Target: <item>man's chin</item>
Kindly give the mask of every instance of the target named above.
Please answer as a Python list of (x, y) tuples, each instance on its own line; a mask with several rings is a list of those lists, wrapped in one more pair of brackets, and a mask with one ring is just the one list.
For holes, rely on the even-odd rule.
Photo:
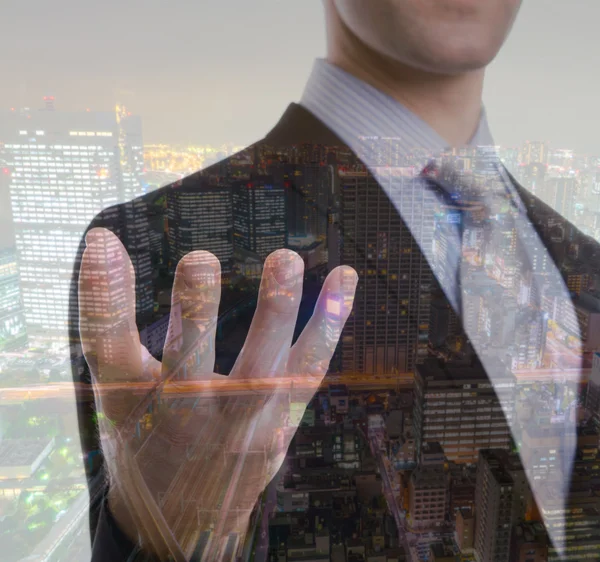
[(482, 70), (490, 64), (495, 57), (497, 51), (492, 51), (488, 49), (479, 49), (472, 46), (468, 48), (461, 48), (433, 49), (427, 52), (420, 52), (411, 57), (411, 66), (432, 74), (453, 76)]

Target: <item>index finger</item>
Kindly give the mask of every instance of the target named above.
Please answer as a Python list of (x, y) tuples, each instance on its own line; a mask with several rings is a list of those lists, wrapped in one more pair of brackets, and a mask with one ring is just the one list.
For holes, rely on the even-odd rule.
[(141, 374), (141, 353), (139, 337), (135, 320), (135, 276), (132, 264), (120, 240), (111, 232), (103, 228), (95, 228), (86, 234), (86, 247), (83, 254), (78, 284), (79, 314), (79, 328), (84, 355), (94, 376), (99, 380), (110, 380), (109, 374), (119, 377), (116, 368), (129, 376)]
[(141, 344), (136, 324), (135, 277), (133, 267), (125, 249), (118, 238), (105, 228), (95, 228), (86, 235), (86, 248), (83, 254), (78, 283), (80, 337), (84, 356), (90, 368), (98, 412), (113, 423), (120, 424), (132, 414), (140, 400), (133, 392), (123, 392), (131, 389), (132, 383), (145, 380), (156, 369), (157, 361), (147, 354)]

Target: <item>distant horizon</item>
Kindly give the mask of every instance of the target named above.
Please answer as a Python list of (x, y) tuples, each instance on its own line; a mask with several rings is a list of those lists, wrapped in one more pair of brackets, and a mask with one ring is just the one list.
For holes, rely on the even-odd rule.
[[(187, 147), (196, 146), (213, 148), (227, 145), (236, 148), (244, 148), (250, 145), (230, 140), (225, 140), (221, 142), (215, 143), (196, 141), (173, 141), (147, 140), (144, 136), (144, 116), (136, 112), (134, 107), (127, 106), (126, 108), (132, 110), (132, 114), (140, 118), (142, 122), (142, 136), (144, 146), (154, 146), (161, 145), (175, 147)], [(495, 143), (495, 146), (505, 148), (517, 148), (528, 142), (534, 143), (539, 142), (547, 144), (550, 147), (557, 150), (572, 150), (576, 153), (600, 157), (600, 147), (597, 153), (590, 151), (580, 151), (568, 146), (560, 145), (554, 145), (548, 140), (537, 138), (527, 139), (510, 144)], [(87, 108), (83, 110), (78, 108), (74, 109), (55, 107), (52, 111), (70, 113), (83, 113), (88, 112), (113, 113), (114, 109)], [(23, 110), (36, 111), (46, 111), (45, 107), (38, 107), (24, 106), (22, 107), (12, 107), (4, 110), (12, 113)], [(40, 99), (43, 101), (43, 95)]]
[[(144, 134), (149, 143), (218, 144), (232, 141), (244, 147), (264, 137), (291, 102), (299, 100), (315, 58), (325, 56), (324, 18), (321, 1), (283, 2), (276, 0), (256, 0), (250, 3), (239, 0), (174, 3), (125, 3), (109, 0), (99, 4), (69, 0), (20, 2), (7, 0), (3, 6), (3, 21), (8, 22), (0, 38), (0, 59), (3, 69), (3, 87), (0, 92), (0, 108), (18, 106), (38, 107), (44, 95), (55, 95), (57, 108), (74, 109), (112, 107), (117, 100), (144, 117)], [(600, 13), (600, 4), (589, 0), (573, 0), (568, 3), (549, 3), (545, 0), (524, 1), (508, 41), (488, 70), (483, 97), (493, 135), (499, 145), (512, 146), (528, 139), (543, 139), (555, 146), (565, 146), (584, 153), (600, 153), (596, 130), (600, 121), (600, 108), (595, 98), (600, 84), (596, 73), (591, 71), (594, 54), (599, 51), (600, 38), (595, 29)]]
[[(160, 144), (174, 146), (181, 145), (187, 146), (192, 145), (215, 146), (226, 145), (234, 145), (240, 147), (248, 146), (263, 137), (258, 137), (246, 143), (240, 140), (223, 139), (218, 141), (200, 140), (185, 140), (173, 138), (169, 140), (156, 138), (147, 139), (145, 132), (149, 120), (144, 115), (137, 111), (135, 105), (124, 105), (135, 115), (139, 116), (142, 120), (144, 145), (158, 145)], [(510, 143), (496, 142), (495, 145), (508, 148), (519, 146), (528, 142), (543, 142), (556, 149), (566, 149), (573, 150), (579, 154), (598, 155), (600, 158), (600, 143), (596, 149), (589, 148), (587, 149), (578, 149), (566, 143), (556, 143), (551, 140), (539, 137), (541, 138), (524, 138), (521, 140), (516, 139)], [(87, 106), (75, 107), (60, 107), (60, 99), (56, 99), (57, 106), (53, 110), (57, 112), (76, 113), (88, 111), (106, 113), (112, 113), (115, 108), (105, 107), (91, 107)], [(27, 105), (6, 107), (2, 110), (9, 112), (22, 110), (39, 111), (43, 111), (46, 109), (42, 105), (44, 95), (38, 96), (38, 104), (37, 108), (34, 104)], [(495, 137), (493, 127), (492, 129), (492, 135)], [(169, 134), (164, 135), (168, 138)]]
[[(125, 105), (126, 109), (130, 110), (132, 114), (140, 118), (142, 122), (142, 136), (144, 146), (156, 145), (177, 146), (201, 146), (215, 148), (213, 147), (228, 145), (239, 148), (247, 147), (258, 139), (246, 144), (230, 140), (225, 140), (218, 142), (172, 140), (174, 141), (156, 140), (146, 140), (144, 133), (144, 116), (135, 110), (135, 106)], [(510, 144), (504, 144), (500, 142), (496, 142), (494, 146), (506, 148), (516, 148), (528, 142), (539, 142), (544, 143), (553, 149), (560, 150), (572, 150), (578, 154), (600, 157), (600, 145), (595, 151), (589, 150), (578, 150), (570, 146), (562, 144), (555, 144), (549, 140), (541, 138), (528, 138), (523, 140), (514, 142)], [(64, 108), (55, 105), (52, 111), (70, 113), (82, 113), (89, 112), (110, 113), (114, 112), (114, 109), (85, 107), (85, 109), (77, 108)], [(32, 112), (37, 111), (47, 111), (42, 105), (44, 101), (43, 95), (39, 97), (40, 105), (37, 107), (29, 105), (19, 106), (14, 106), (0, 110), (14, 113), (27, 110)], [(61, 100), (54, 99), (59, 105)], [(119, 102), (115, 102), (115, 106)]]

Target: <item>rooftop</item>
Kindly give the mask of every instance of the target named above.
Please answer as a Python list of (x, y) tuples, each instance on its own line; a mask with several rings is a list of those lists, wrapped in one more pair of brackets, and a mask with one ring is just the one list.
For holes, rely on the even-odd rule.
[(42, 440), (26, 439), (5, 439), (0, 444), (0, 467), (8, 467), (27, 466), (32, 465), (39, 456), (50, 443), (51, 439)]

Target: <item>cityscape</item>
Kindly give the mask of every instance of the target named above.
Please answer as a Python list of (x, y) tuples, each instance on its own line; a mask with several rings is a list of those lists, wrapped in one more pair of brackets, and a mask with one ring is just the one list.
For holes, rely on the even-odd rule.
[[(494, 228), (477, 215), (465, 230), (462, 307), (467, 317), (462, 324), (445, 277), (456, 219), (452, 205), (440, 207), (412, 181), (421, 171), (422, 153), (401, 153), (394, 138), (372, 140), (376, 178), (348, 147), (316, 143), (179, 146), (143, 144), (142, 118), (118, 103), (112, 111), (64, 112), (47, 95), (39, 108), (8, 109), (0, 114), (0, 543), (9, 560), (47, 561), (80, 560), (89, 550), (88, 510), (100, 502), (105, 475), (96, 429), (81, 423), (84, 411), (107, 433), (122, 412), (140, 468), (159, 462), (162, 433), (176, 431), (180, 441), (168, 454), (184, 458), (185, 469), (155, 484), (153, 502), (174, 530), (189, 560), (400, 562), (576, 561), (600, 559), (600, 259), (600, 155), (582, 154), (541, 141), (524, 141), (521, 145), (456, 149), (437, 156), (436, 182), (452, 176), (452, 183), (495, 189), (488, 162), (496, 155), (519, 184), (536, 197), (540, 227), (570, 299), (551, 282), (552, 265), (531, 236), (519, 231), (509, 204), (497, 208)], [(297, 335), (310, 318), (327, 274), (339, 265), (352, 265), (359, 277), (353, 309), (341, 334), (326, 332), (323, 339), (338, 344), (324, 381), (315, 388), (296, 373), (276, 380), (261, 375), (249, 382), (230, 378), (256, 309), (264, 261), (282, 247), (296, 252), (305, 266)], [(212, 253), (219, 261), (220, 298), (215, 336), (215, 381), (197, 382), (197, 348), (179, 352), (166, 377), (121, 381), (97, 375), (93, 386), (83, 348), (109, 334), (103, 360), (120, 362), (130, 352), (124, 322), (133, 313), (149, 363), (162, 361), (166, 369), (174, 274), (183, 258), (197, 249)], [(112, 231), (126, 249), (134, 269), (135, 311), (125, 310), (122, 279), (110, 279), (119, 251), (108, 246), (92, 283), (72, 279), (81, 264), (82, 239), (90, 223)], [(93, 408), (95, 394), (122, 394), (122, 410), (113, 415)], [(552, 491), (565, 484), (563, 457), (573, 453), (569, 503), (563, 506)], [(259, 411), (273, 402), (278, 428), (266, 442)], [(86, 302), (101, 308), (112, 302), (109, 313), (88, 321), (77, 313)], [(222, 434), (249, 422), (259, 420), (247, 440)], [(335, 321), (345, 303), (329, 298), (326, 313)], [(396, 207), (406, 216), (418, 213), (420, 230), (399, 220)], [(574, 425), (574, 441), (567, 446), (557, 427)], [(286, 459), (275, 463), (268, 451), (287, 449)], [(518, 268), (522, 255), (527, 255), (528, 270)], [(459, 196), (469, 199), (469, 186)]]

